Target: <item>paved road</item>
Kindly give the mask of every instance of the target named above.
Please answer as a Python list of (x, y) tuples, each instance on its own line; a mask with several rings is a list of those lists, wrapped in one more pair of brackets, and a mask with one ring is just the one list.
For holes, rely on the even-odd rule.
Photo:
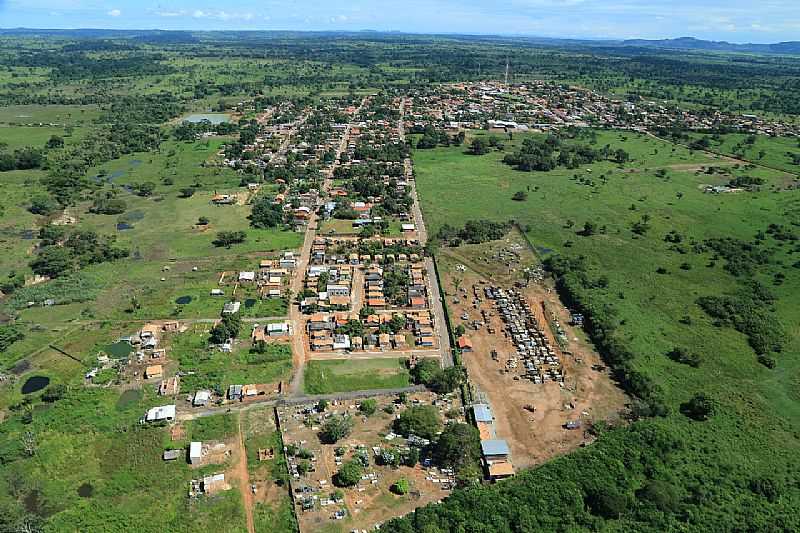
[[(444, 368), (453, 366), (452, 350), (449, 335), (446, 327), (444, 306), (440, 288), (436, 279), (434, 264), (432, 258), (426, 256), (424, 263), (427, 274), (427, 281), (430, 304), (435, 317), (434, 326), (435, 333), (438, 339)], [(413, 165), (411, 160), (407, 158), (404, 163), (406, 177), (411, 185), (412, 213), (419, 241), (423, 246), (427, 243), (428, 235), (421, 209), (416, 188), (416, 182), (413, 178)], [(400, 116), (398, 127), (401, 140), (405, 140), (404, 118), (407, 99), (404, 98), (401, 103)]]
[(318, 402), (320, 400), (353, 400), (357, 399), (417, 392), (422, 392), (427, 389), (421, 385), (387, 389), (378, 389), (315, 395), (300, 395), (282, 398), (275, 398), (261, 401), (255, 400), (244, 403), (237, 403), (213, 408), (195, 409), (179, 406), (177, 420), (184, 421), (227, 413), (239, 413), (253, 409)]

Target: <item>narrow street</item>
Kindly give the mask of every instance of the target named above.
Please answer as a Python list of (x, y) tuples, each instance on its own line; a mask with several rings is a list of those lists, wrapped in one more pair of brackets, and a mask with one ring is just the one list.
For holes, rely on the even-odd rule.
[(247, 456), (242, 425), (242, 417), (240, 412), (238, 419), (238, 432), (240, 448), (236, 470), (245, 511), (248, 533), (255, 533), (253, 513), (253, 495), (249, 485), (249, 473), (247, 463)]

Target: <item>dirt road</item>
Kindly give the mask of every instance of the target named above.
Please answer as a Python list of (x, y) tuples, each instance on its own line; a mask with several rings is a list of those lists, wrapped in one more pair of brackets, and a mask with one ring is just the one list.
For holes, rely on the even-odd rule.
[(238, 419), (239, 445), (240, 445), (239, 458), (236, 467), (236, 474), (239, 480), (240, 490), (245, 510), (248, 533), (255, 533), (253, 514), (253, 495), (249, 485), (249, 473), (247, 463), (247, 457), (242, 426), (241, 414), (240, 412)]

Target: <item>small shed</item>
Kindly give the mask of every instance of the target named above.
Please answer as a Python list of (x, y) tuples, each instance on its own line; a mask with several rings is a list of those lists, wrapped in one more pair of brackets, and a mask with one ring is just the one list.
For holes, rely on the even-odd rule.
[(202, 458), (202, 443), (198, 441), (194, 441), (190, 443), (189, 452), (189, 464), (198, 464)]

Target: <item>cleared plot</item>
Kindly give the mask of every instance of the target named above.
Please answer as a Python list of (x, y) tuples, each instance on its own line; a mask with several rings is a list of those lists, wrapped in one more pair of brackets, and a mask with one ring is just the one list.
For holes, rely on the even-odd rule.
[(307, 363), (304, 379), (305, 393), (310, 394), (321, 394), (361, 390), (399, 388), (410, 386), (410, 376), (405, 365), (405, 359), (382, 359), (322, 360), (313, 360)]
[(249, 326), (245, 325), (242, 329), (243, 339), (237, 339), (233, 353), (225, 353), (217, 348), (208, 347), (208, 334), (210, 324), (194, 325), (190, 330), (176, 336), (170, 348), (170, 356), (178, 360), (181, 371), (193, 373), (182, 378), (182, 389), (189, 391), (207, 388), (214, 389), (218, 387), (225, 392), (230, 385), (241, 384), (274, 385), (275, 390), (279, 381), (287, 381), (291, 376), (292, 368), (291, 346), (285, 343), (270, 344), (268, 350), (265, 354), (251, 353), (250, 348), (251, 344), (248, 338)]
[(44, 123), (53, 123), (61, 125), (78, 125), (96, 120), (100, 114), (99, 107), (92, 105), (82, 106), (60, 105), (13, 105), (0, 107), (0, 123), (17, 124)]
[(289, 492), (288, 473), (283, 451), (282, 439), (275, 423), (275, 414), (272, 408), (248, 410), (242, 414), (243, 419), (242, 424), (248, 463), (250, 489), (253, 494), (253, 513), (255, 530), (259, 533), (293, 533), (297, 528)]
[[(566, 325), (568, 318), (555, 293), (533, 283), (525, 290), (528, 303), (533, 307), (546, 303), (560, 314), (560, 323), (566, 326), (569, 340), (567, 347), (569, 354), (558, 352), (565, 381), (562, 387), (554, 381), (536, 385), (523, 377), (524, 369), (521, 363), (514, 369), (506, 370), (506, 361), (516, 356), (516, 347), (505, 332), (503, 323), (492, 302), (483, 296), (483, 286), (498, 285), (510, 288), (512, 280), (521, 281), (521, 266), (536, 264), (536, 259), (526, 247), (520, 249), (520, 258), (509, 277), (507, 268), (501, 268), (493, 255), (493, 251), (525, 244), (517, 233), (509, 239), (488, 245), (464, 246), (451, 255), (450, 250), (443, 250), (437, 262), (447, 296), (447, 303), (453, 325), (463, 324), (474, 348), (460, 357), (468, 372), (475, 400), (489, 402), (494, 414), (497, 437), (506, 440), (510, 446), (512, 462), (517, 469), (539, 464), (558, 455), (565, 454), (592, 439), (581, 430), (571, 431), (563, 427), (569, 421), (577, 420), (582, 422), (619, 421), (618, 412), (625, 404), (624, 395), (614, 384), (607, 372), (593, 370), (593, 366), (603, 363), (580, 331)], [(483, 320), (487, 325), (476, 330), (470, 324), (472, 320)], [(457, 267), (472, 264), (479, 272), (469, 267), (464, 272)], [(479, 303), (473, 296), (473, 289), (479, 294)], [(486, 313), (486, 321), (481, 318), (481, 311)], [(551, 345), (557, 347), (551, 336)]]

